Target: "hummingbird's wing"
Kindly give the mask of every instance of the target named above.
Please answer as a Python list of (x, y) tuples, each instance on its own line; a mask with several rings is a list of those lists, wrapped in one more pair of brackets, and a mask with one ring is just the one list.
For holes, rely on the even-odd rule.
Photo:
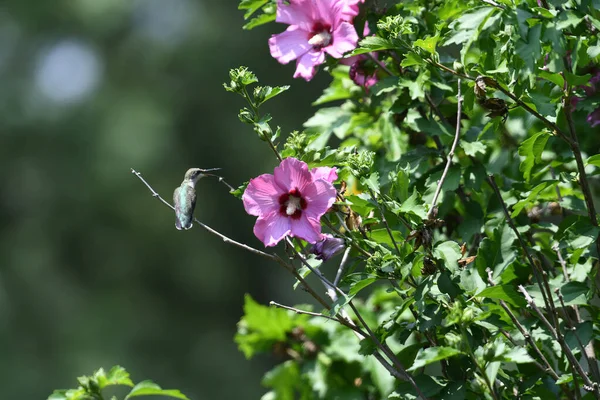
[(194, 189), (186, 185), (183, 185), (175, 189), (173, 199), (174, 197), (174, 203), (176, 218), (175, 226), (179, 230), (185, 229), (186, 230), (192, 228), (193, 214), (196, 202), (196, 193)]

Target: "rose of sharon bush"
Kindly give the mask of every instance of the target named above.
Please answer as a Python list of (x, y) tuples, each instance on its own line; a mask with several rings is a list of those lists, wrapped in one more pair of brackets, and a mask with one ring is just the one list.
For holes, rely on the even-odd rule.
[(263, 174), (251, 180), (242, 197), (245, 209), (247, 213), (258, 217), (254, 229), (255, 236), (263, 242), (265, 246), (274, 246), (287, 235), (302, 239), (310, 243), (315, 243), (321, 239), (321, 228), (320, 219), (332, 205), (336, 197), (336, 190), (331, 183), (338, 177), (335, 168), (321, 167), (309, 170), (306, 163), (294, 158), (286, 158), (274, 170), (274, 174)]
[(308, 81), (312, 79), (316, 72), (316, 67), (324, 62), (326, 53), (335, 58), (341, 58), (345, 52), (353, 50), (357, 46), (358, 36), (354, 27), (351, 22), (358, 13), (358, 0), (290, 0), (286, 2), (278, 0), (276, 21), (290, 25), (285, 32), (272, 36), (269, 40), (270, 54), (281, 63), (286, 64), (293, 60), (297, 60), (297, 66), (294, 77), (301, 77)]

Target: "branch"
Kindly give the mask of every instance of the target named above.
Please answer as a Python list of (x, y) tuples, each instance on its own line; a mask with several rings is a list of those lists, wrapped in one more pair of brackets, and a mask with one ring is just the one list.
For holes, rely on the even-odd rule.
[[(555, 381), (559, 379), (559, 377), (543, 354), (536, 345), (530, 334), (523, 326), (518, 320), (512, 311), (508, 306), (504, 300), (500, 300), (500, 304), (530, 346), (535, 352), (539, 358), (544, 364), (544, 366), (537, 364), (542, 370), (550, 375)], [(492, 272), (490, 268), (487, 268), (486, 270), (488, 274), (488, 281), (492, 286), (496, 286), (492, 278)]]
[[(329, 309), (330, 307), (324, 299), (316, 293), (304, 279), (296, 270), (293, 265), (292, 266), (277, 255), (267, 253), (242, 243), (236, 241), (224, 235), (205, 224), (194, 218), (194, 221), (200, 226), (212, 234), (222, 239), (226, 243), (230, 244), (277, 263), (284, 267), (289, 272), (299, 281), (307, 292), (325, 308)], [(172, 210), (175, 208), (157, 193), (146, 180), (142, 176), (140, 173), (131, 168), (131, 171), (150, 191), (152, 195)]]
[[(569, 143), (575, 158), (579, 175), (579, 181), (584, 197), (589, 217), (591, 222), (594, 226), (598, 227), (598, 220), (597, 220), (595, 207), (585, 168), (574, 123), (572, 117), (571, 96), (566, 96), (563, 102), (563, 106), (570, 133), (571, 140)], [(600, 236), (596, 241), (596, 247), (599, 258), (600, 256)]]
[(538, 275), (537, 269), (535, 264), (531, 256), (528, 251), (525, 243), (523, 239), (515, 225), (508, 211), (507, 206), (502, 197), (493, 175), (489, 174), (487, 182), (492, 188), (500, 202), (502, 206), (505, 217), (509, 225), (517, 237), (523, 252), (527, 259), (530, 265), (533, 274), (539, 287), (543, 297), (545, 303), (548, 309), (550, 309), (549, 303), (546, 294), (544, 287)]
[(529, 307), (535, 311), (542, 322), (549, 331), (554, 339), (558, 342), (570, 363), (581, 377), (584, 382), (586, 390), (593, 391), (597, 398), (600, 398), (600, 394), (597, 383), (591, 381), (573, 354), (571, 350), (564, 340), (564, 337), (560, 331), (555, 330), (535, 303), (533, 299), (522, 285), (518, 285), (518, 290), (524, 295)]
[(370, 195), (377, 205), (380, 212), (381, 218), (386, 230), (395, 249), (398, 255), (400, 255), (401, 254), (392, 232), (386, 219), (384, 214), (384, 210), (383, 207), (376, 198), (374, 192), (369, 188)]
[[(369, 334), (360, 334), (364, 337), (368, 336), (376, 345), (392, 362), (401, 376), (412, 385), (416, 392), (423, 400), (427, 400), (427, 398), (421, 391), (412, 377), (401, 364), (395, 355), (387, 345), (379, 340), (363, 318), (351, 299), (348, 304), (367, 332)], [(312, 267), (307, 261), (302, 254), (297, 251), (290, 239), (286, 237), (285, 239), (296, 256), (306, 267), (320, 279), (326, 288), (329, 296), (334, 302), (338, 299), (337, 295), (339, 294), (347, 298), (347, 296), (344, 292), (332, 283), (318, 270)], [(343, 308), (340, 318), (346, 319), (348, 323), (352, 321), (343, 312)], [(374, 354), (381, 356), (378, 352)], [(383, 361), (378, 358), (381, 363)]]
[(453, 156), (460, 138), (461, 123), (462, 103), (463, 99), (461, 95), (461, 81), (462, 80), (458, 79), (458, 85), (457, 98), (458, 102), (457, 107), (457, 120), (454, 140), (451, 148), (447, 156), (446, 164), (443, 172), (441, 177), (439, 181), (432, 201), (432, 204), (427, 216), (430, 219), (434, 218), (435, 214), (436, 206), (443, 184), (447, 176), (447, 174), (451, 165)]

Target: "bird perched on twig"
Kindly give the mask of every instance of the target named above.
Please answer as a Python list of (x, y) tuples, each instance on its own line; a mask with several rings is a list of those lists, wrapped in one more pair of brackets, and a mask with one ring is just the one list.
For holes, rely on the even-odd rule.
[(196, 168), (191, 168), (186, 171), (184, 178), (180, 186), (175, 189), (173, 196), (176, 218), (175, 226), (179, 230), (183, 229), (187, 230), (191, 228), (193, 224), (193, 215), (196, 202), (196, 194), (195, 185), (199, 179), (205, 176), (206, 172), (217, 170), (221, 168), (204, 169)]

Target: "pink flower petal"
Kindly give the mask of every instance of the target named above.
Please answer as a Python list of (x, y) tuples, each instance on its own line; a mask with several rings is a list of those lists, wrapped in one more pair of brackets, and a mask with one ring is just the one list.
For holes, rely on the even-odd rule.
[(354, 17), (358, 15), (360, 10), (358, 4), (364, 2), (363, 0), (339, 0), (339, 5), (338, 18), (342, 19), (346, 21), (352, 21)]
[(312, 47), (308, 42), (309, 36), (308, 32), (300, 29), (296, 26), (289, 26), (286, 31), (276, 35), (274, 35), (268, 40), (271, 55), (279, 62), (282, 64), (286, 64), (293, 60), (298, 58), (309, 51)]
[(315, 243), (320, 240), (321, 234), (321, 226), (319, 220), (314, 218), (310, 217), (303, 213), (302, 217), (296, 220), (290, 218), (291, 224), (291, 235), (298, 238), (302, 239), (310, 243)]
[(312, 79), (316, 73), (316, 67), (324, 62), (325, 56), (322, 51), (313, 51), (308, 52), (300, 57), (297, 62), (297, 67), (293, 78), (301, 77), (308, 81)]
[(302, 194), (306, 201), (307, 206), (303, 213), (318, 220), (333, 204), (335, 201), (337, 193), (335, 189), (331, 183), (322, 179), (320, 179), (313, 182), (305, 188)]
[(316, 167), (311, 170), (311, 173), (313, 180), (322, 179), (323, 179), (329, 182), (334, 182), (338, 177), (336, 168), (324, 167)]
[(331, 45), (324, 48), (324, 50), (334, 58), (341, 58), (343, 54), (356, 48), (358, 40), (358, 36), (353, 25), (347, 22), (343, 22), (333, 31), (333, 41)]
[(312, 0), (289, 0), (287, 5), (282, 0), (278, 0), (277, 5), (276, 22), (299, 26), (302, 30), (307, 31), (311, 30), (316, 18), (316, 11)]
[(280, 206), (278, 200), (279, 196), (285, 192), (275, 184), (273, 175), (269, 174), (263, 174), (251, 180), (242, 197), (245, 210), (249, 215), (260, 216), (265, 215), (275, 211), (278, 211)]
[(307, 185), (311, 184), (312, 178), (311, 174), (306, 163), (296, 159), (296, 158), (291, 157), (283, 160), (278, 167), (274, 168), (274, 179), (277, 185), (287, 192), (292, 189), (297, 188), (302, 193), (304, 189)]
[(277, 211), (264, 216), (259, 217), (256, 222), (253, 231), (256, 237), (263, 242), (266, 247), (271, 247), (276, 245), (281, 240), (291, 232), (290, 219), (280, 215)]

